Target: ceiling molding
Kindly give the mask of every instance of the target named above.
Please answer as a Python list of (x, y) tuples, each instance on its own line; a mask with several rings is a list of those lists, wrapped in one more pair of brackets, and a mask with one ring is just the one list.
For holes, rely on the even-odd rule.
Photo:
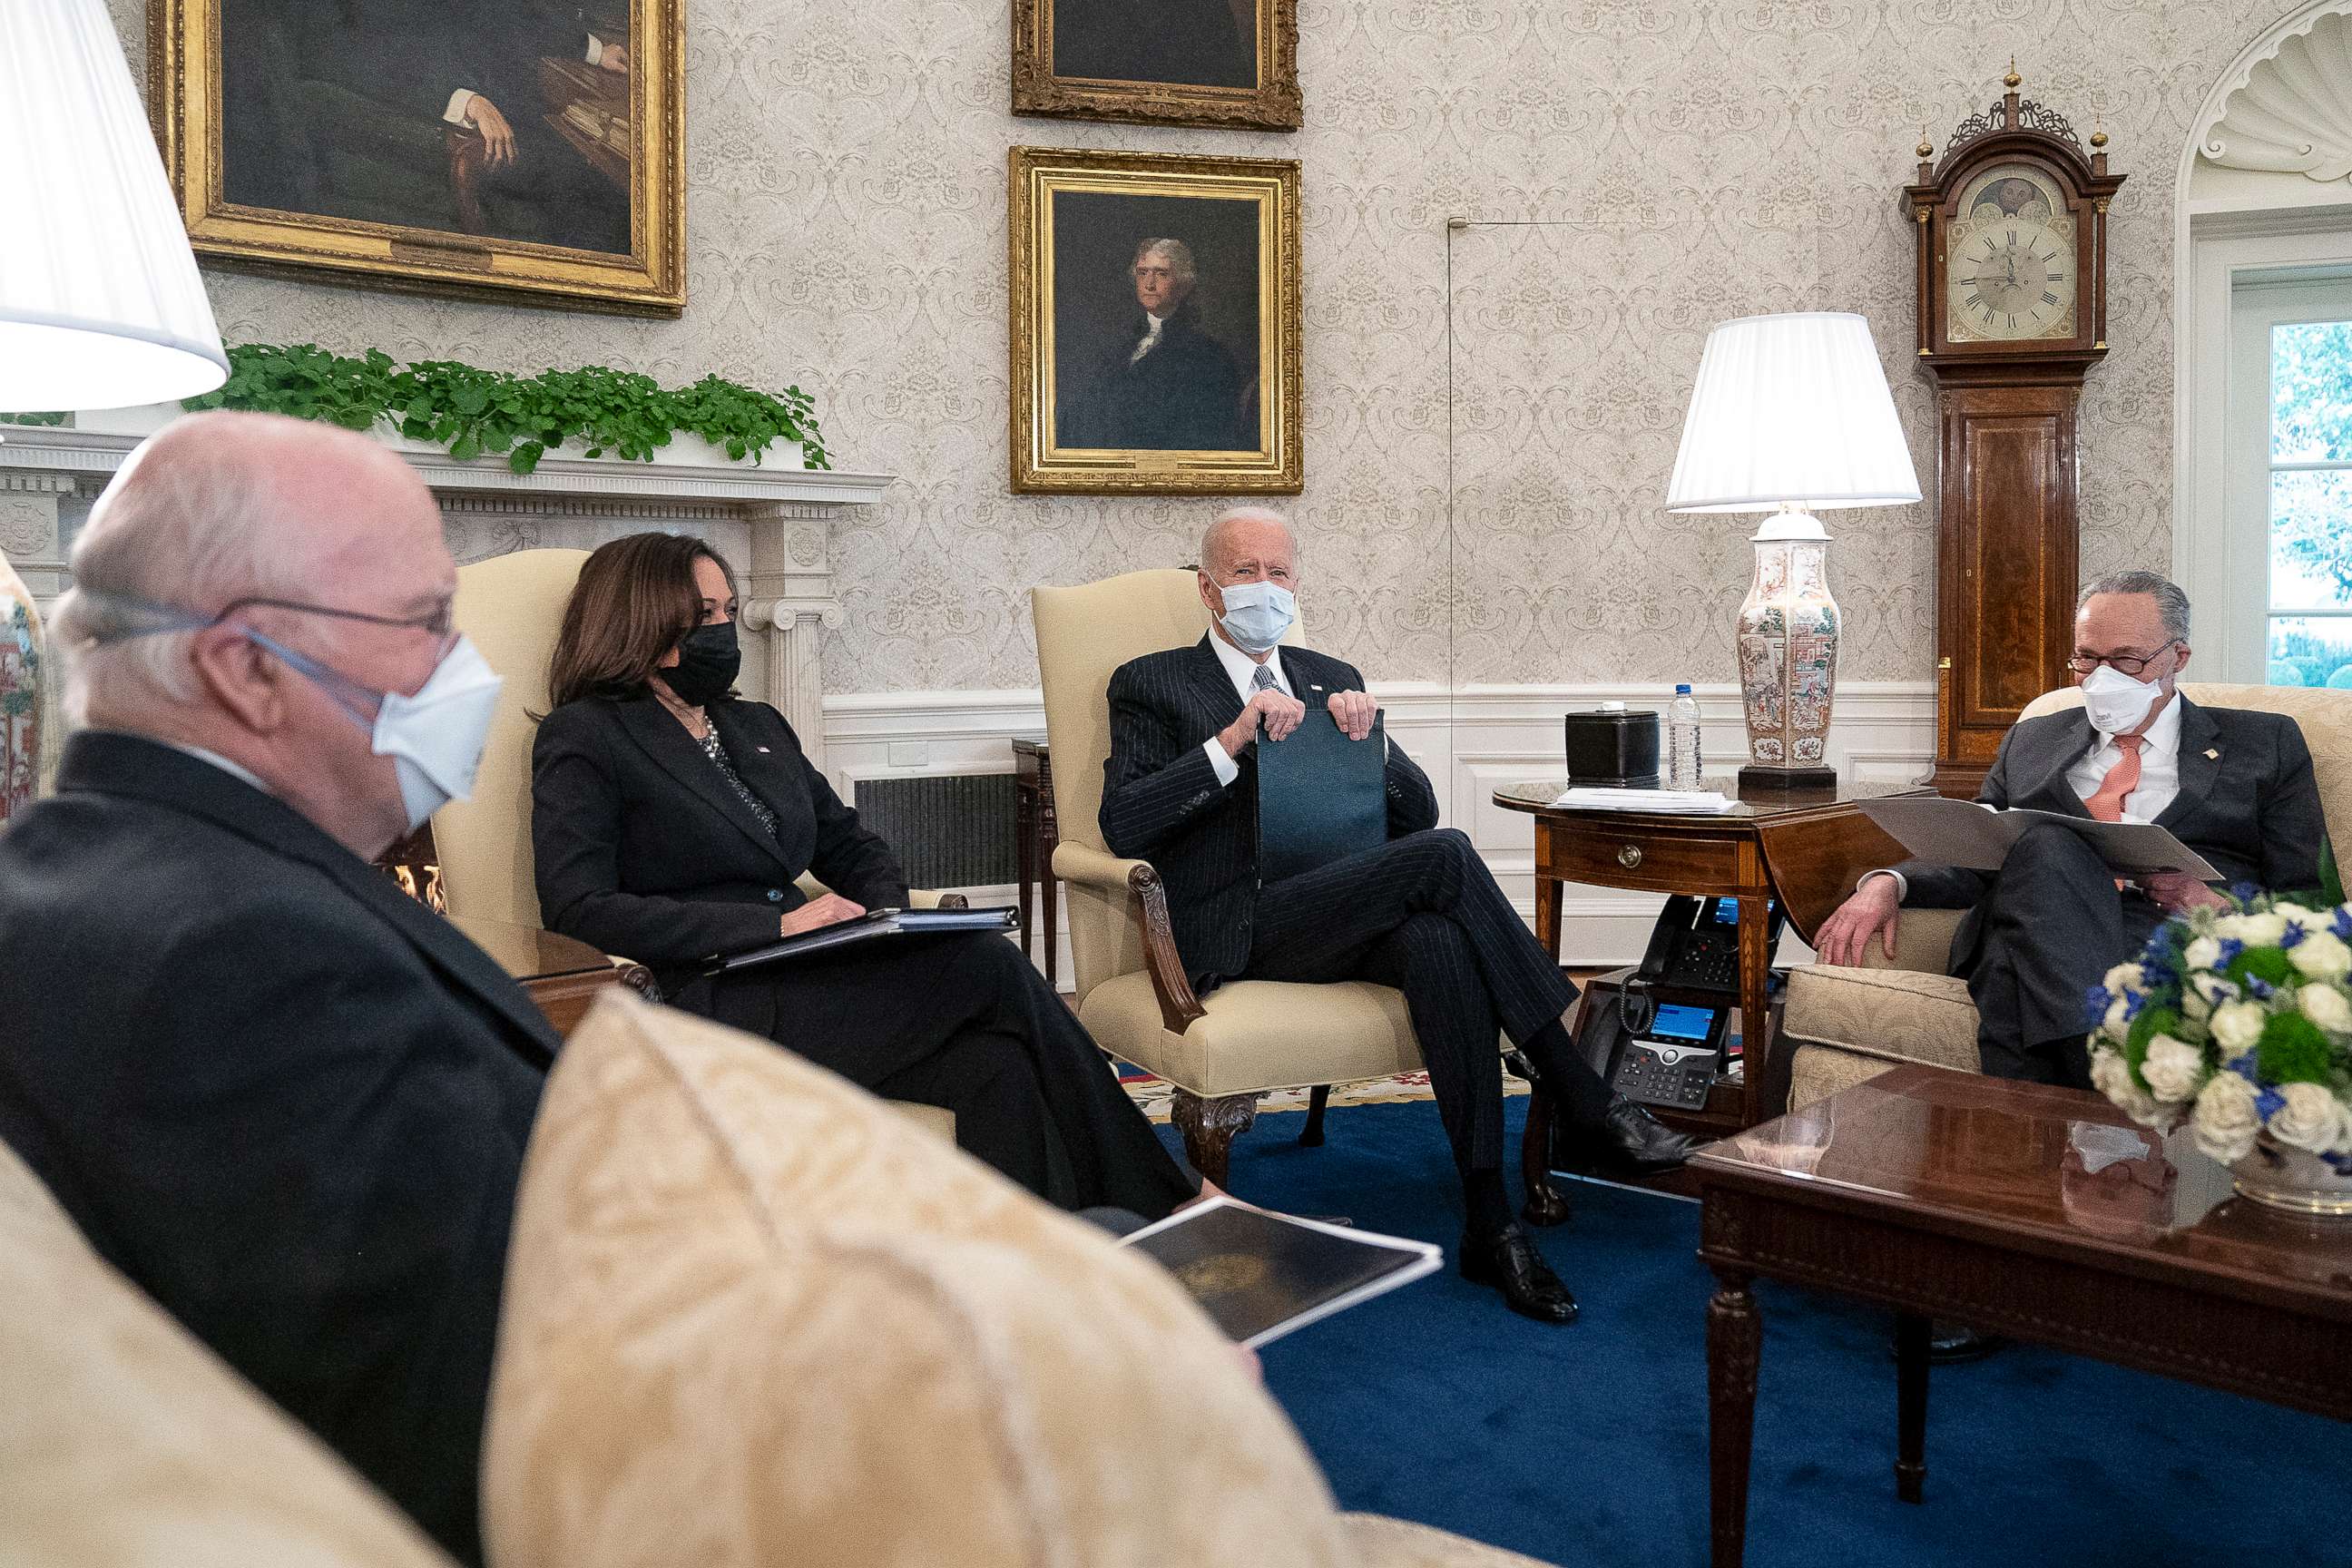
[(2352, 178), (2352, 4), (2331, 4), (2284, 22), (2242, 60), (2226, 89), (2219, 113), (2199, 138), (2199, 156), (2214, 164), (2235, 169), (2301, 174), (2317, 183), (2337, 183)]

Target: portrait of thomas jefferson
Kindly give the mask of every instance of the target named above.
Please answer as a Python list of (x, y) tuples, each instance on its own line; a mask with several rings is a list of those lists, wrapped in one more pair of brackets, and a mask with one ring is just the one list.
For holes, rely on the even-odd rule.
[(1255, 0), (1048, 0), (1053, 7), (1053, 67), (1057, 77), (1248, 89), (1257, 86)]
[(227, 201), (244, 206), (613, 253), (631, 250), (629, 77), (632, 67), (627, 0), (601, 0), (589, 7), (547, 0), (223, 0), (220, 14), (223, 184)]
[(1254, 415), (1254, 381), (1244, 377), (1231, 349), (1203, 324), (1194, 255), (1184, 240), (1150, 236), (1137, 245), (1131, 267), (1133, 304), (1097, 350), (1094, 365), (1062, 390), (1058, 398), (1055, 444), (1064, 447), (1171, 450), (1255, 449), (1258, 444)]

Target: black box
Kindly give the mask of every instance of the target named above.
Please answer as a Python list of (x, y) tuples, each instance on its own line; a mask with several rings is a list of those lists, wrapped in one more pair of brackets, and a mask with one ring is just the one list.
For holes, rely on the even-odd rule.
[(1572, 785), (1608, 787), (1656, 787), (1660, 782), (1660, 721), (1655, 710), (1616, 710), (1568, 713), (1564, 719), (1565, 769)]

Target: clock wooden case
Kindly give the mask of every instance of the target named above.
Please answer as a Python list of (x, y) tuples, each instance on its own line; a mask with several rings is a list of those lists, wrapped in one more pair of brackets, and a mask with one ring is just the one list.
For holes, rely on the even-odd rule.
[(1918, 237), (1918, 361), (1938, 381), (1937, 749), (1933, 784), (1946, 795), (1973, 795), (2021, 710), (2037, 695), (2066, 680), (2078, 567), (2076, 420), (2084, 374), (2106, 353), (2106, 229), (2109, 203), (2125, 180), (2107, 172), (2104, 133), (2086, 149), (2063, 114), (2020, 97), (2013, 68), (2003, 98), (1958, 127), (1938, 163), (1923, 142), (1916, 178), (1903, 197)]

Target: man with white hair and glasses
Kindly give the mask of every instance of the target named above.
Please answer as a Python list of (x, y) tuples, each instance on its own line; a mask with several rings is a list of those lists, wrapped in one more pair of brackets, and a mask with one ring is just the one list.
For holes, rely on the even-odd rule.
[[(2176, 689), (2190, 658), (2189, 599), (2179, 586), (2154, 572), (2126, 571), (2095, 580), (2080, 593), (2071, 668), (2084, 696), (2084, 707), (2028, 720), (2011, 729), (1976, 798), (1997, 808), (2021, 807), (2102, 820), (2156, 821), (2234, 883), (2284, 893), (2317, 888), (2323, 821), (2311, 755), (2296, 723), (2283, 714), (2198, 705)], [(1818, 953), (1829, 964), (1859, 964), (1874, 938), (1892, 957), (1902, 907), (1969, 910), (1952, 947), (1950, 973), (1966, 977), (1978, 1009), (1981, 1068), (1990, 1075), (2090, 1088), (2084, 997), (2111, 967), (2130, 958), (2169, 915), (2221, 900), (2221, 893), (2183, 873), (2157, 874), (2123, 886), (2082, 837), (2057, 824), (2040, 824), (2021, 836), (1997, 873), (1910, 862), (1872, 873), (1819, 930)]]
[(450, 621), (457, 577), (432, 498), (404, 462), (373, 442), (320, 424), (218, 412), (181, 419), (137, 450), (95, 506), (54, 622), (74, 722), (53, 796), (18, 816), (0, 839), (0, 1135), (41, 1177), (100, 1252), (468, 1563), (480, 1561), (477, 1473), (513, 1194), (544, 1073), (561, 1042), (526, 994), (493, 961), (368, 863), (470, 784), (499, 683)]

